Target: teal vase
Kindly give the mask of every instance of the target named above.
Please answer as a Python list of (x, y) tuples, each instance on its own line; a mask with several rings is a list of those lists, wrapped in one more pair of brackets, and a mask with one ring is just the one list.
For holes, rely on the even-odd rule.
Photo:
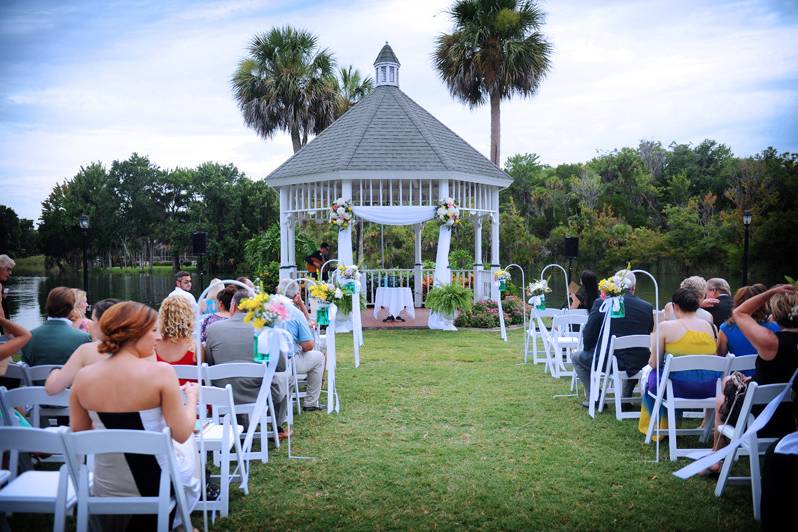
[(325, 326), (329, 325), (328, 308), (328, 304), (320, 304), (317, 310), (316, 317), (317, 324), (321, 326)]
[(625, 308), (624, 299), (622, 295), (617, 298), (619, 304), (617, 310), (614, 304), (611, 313), (611, 318), (625, 318)]

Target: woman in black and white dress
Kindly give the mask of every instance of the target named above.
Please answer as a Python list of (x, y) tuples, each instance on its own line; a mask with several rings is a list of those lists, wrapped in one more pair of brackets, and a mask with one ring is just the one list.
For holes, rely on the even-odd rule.
[[(75, 378), (70, 399), (70, 423), (73, 431), (97, 429), (119, 429), (159, 431), (168, 426), (176, 443), (181, 479), (186, 487), (189, 510), (197, 501), (200, 487), (196, 464), (196, 451), (179, 447), (186, 441), (193, 448), (192, 434), (197, 413), (197, 388), (195, 382), (182, 385), (187, 401), (183, 403), (176, 373), (170, 364), (154, 361), (154, 346), (159, 337), (156, 312), (145, 305), (133, 302), (122, 302), (111, 307), (103, 314), (99, 325), (103, 335), (98, 351), (111, 354), (108, 358), (81, 369)], [(117, 453), (95, 456), (93, 491), (95, 496), (157, 496), (161, 468), (153, 456)], [(155, 529), (156, 516), (98, 516), (92, 522), (92, 528), (121, 530)]]

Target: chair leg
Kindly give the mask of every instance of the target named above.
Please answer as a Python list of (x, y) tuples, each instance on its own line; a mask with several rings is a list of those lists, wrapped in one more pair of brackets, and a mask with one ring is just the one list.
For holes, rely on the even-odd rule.
[(229, 446), (225, 440), (223, 445), (221, 462), (220, 488), (221, 517), (225, 519), (228, 515), (229, 501), (230, 468), (230, 463)]
[(735, 449), (729, 454), (723, 462), (715, 489), (715, 496), (720, 497), (724, 490), (729, 477), (731, 468), (735, 461), (738, 449)]
[(749, 463), (751, 479), (751, 483), (753, 510), (754, 520), (761, 521), (761, 477), (759, 451), (759, 444), (755, 434), (753, 434), (748, 442), (749, 450)]
[(668, 435), (669, 441), (670, 461), (677, 461), (676, 420), (676, 410), (673, 405), (673, 401), (672, 399), (668, 401), (667, 411), (668, 417)]

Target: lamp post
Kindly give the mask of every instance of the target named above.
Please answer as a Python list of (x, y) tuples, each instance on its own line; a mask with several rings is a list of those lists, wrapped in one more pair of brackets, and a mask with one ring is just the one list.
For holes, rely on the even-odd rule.
[(89, 300), (88, 291), (88, 260), (87, 262), (88, 233), (90, 226), (90, 217), (84, 213), (79, 217), (79, 226), (83, 242), (83, 288), (87, 295), (87, 300)]
[(745, 210), (743, 214), (744, 236), (743, 265), (742, 282), (743, 286), (747, 286), (748, 282), (748, 267), (749, 245), (749, 229), (752, 219), (752, 214), (750, 210)]

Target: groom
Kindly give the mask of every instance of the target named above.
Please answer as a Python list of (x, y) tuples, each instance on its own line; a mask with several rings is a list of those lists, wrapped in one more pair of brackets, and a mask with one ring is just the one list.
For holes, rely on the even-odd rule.
[[(628, 270), (622, 270), (614, 274), (619, 277), (625, 277), (629, 287), (629, 292), (624, 295), (625, 316), (621, 318), (611, 318), (609, 336), (614, 335), (618, 337), (651, 333), (654, 325), (653, 316), (653, 306), (634, 295), (636, 284), (636, 276)], [(590, 397), (590, 377), (594, 356), (594, 349), (600, 340), (599, 335), (604, 316), (600, 309), (603, 299), (597, 299), (593, 305), (583, 332), (583, 340), (584, 350), (573, 357), (573, 363), (577, 376), (584, 385), (586, 400), (581, 405), (587, 408)], [(614, 351), (618, 362), (619, 370), (626, 371), (628, 375), (634, 375), (648, 363), (650, 352), (648, 348), (633, 348)], [(637, 381), (629, 380), (624, 383), (623, 397), (630, 396)], [(608, 353), (605, 359), (605, 364), (609, 357)]]

